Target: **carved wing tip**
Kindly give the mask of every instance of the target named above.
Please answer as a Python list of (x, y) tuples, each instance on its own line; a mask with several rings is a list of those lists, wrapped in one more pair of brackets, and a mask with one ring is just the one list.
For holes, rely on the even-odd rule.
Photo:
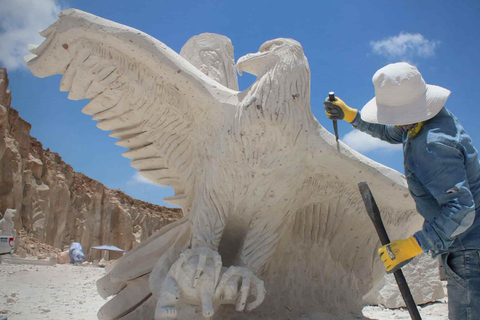
[(25, 55), (23, 58), (25, 62), (27, 65), (28, 67), (28, 64), (36, 58), (38, 57), (37, 55), (33, 54), (28, 54), (30, 55)]
[(185, 205), (186, 199), (187, 201), (187, 195), (184, 193), (180, 193), (182, 194), (178, 194), (164, 198), (164, 201), (172, 205), (182, 206)]
[(46, 38), (53, 33), (56, 29), (58, 24), (58, 20), (46, 28), (42, 30), (39, 30), (38, 32), (42, 37)]
[(36, 54), (36, 49), (40, 46), (33, 44), (29, 44), (28, 43), (27, 48), (32, 54)]
[(79, 9), (73, 8), (68, 8), (70, 9), (66, 9), (60, 12), (58, 16), (60, 18), (66, 16), (70, 16), (78, 14), (80, 15), (84, 14), (88, 14), (88, 13)]

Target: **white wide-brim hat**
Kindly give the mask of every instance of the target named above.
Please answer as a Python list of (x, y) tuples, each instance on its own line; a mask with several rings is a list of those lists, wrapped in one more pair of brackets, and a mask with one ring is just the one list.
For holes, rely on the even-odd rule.
[(374, 75), (372, 79), (375, 89), (375, 97), (364, 106), (361, 111), (361, 119), (367, 122), (388, 125), (406, 125), (428, 120), (436, 115), (443, 107), (451, 92), (444, 88), (438, 86), (426, 84), (422, 76), (417, 68), (405, 62), (401, 62), (388, 65), (378, 70)]

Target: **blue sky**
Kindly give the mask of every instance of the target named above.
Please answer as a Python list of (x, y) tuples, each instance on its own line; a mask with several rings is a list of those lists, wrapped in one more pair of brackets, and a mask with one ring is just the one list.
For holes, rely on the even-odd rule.
[[(121, 156), (125, 149), (114, 145), (115, 140), (97, 128), (91, 118), (80, 111), (87, 101), (69, 101), (66, 93), (58, 92), (60, 76), (41, 79), (34, 77), (24, 65), (22, 56), (29, 53), (26, 49), (28, 43), (40, 44), (42, 39), (36, 32), (52, 23), (61, 9), (76, 8), (136, 28), (153, 36), (177, 52), (190, 37), (205, 32), (224, 34), (232, 40), (236, 59), (248, 53), (256, 52), (263, 42), (280, 37), (294, 38), (302, 44), (311, 68), (311, 97), (312, 109), (319, 122), (332, 133), (332, 123), (324, 114), (323, 101), (328, 93), (332, 90), (350, 106), (360, 109), (375, 95), (371, 79), (376, 70), (391, 62), (408, 61), (418, 67), (427, 83), (441, 86), (453, 91), (446, 105), (459, 119), (473, 139), (476, 147), (480, 148), (480, 128), (478, 124), (480, 80), (480, 2), (476, 0), (451, 1), (443, 0), (363, 1), (359, 0), (337, 1), (199, 1), (168, 1), (82, 0), (3, 0), (0, 9), (0, 66), (8, 69), (13, 100), (12, 105), (26, 121), (32, 124), (31, 134), (43, 143), (44, 147), (60, 154), (73, 168), (101, 182), (110, 188), (120, 189), (133, 197), (161, 205), (168, 205), (161, 200), (174, 193), (171, 189), (151, 184), (136, 174), (136, 170), (129, 165), (130, 160)], [(339, 125), (340, 138), (352, 147), (373, 159), (403, 173), (403, 156), (400, 148), (381, 143), (352, 130), (351, 126), (341, 121)], [(256, 78), (244, 74), (239, 80), (241, 89), (247, 88)]]

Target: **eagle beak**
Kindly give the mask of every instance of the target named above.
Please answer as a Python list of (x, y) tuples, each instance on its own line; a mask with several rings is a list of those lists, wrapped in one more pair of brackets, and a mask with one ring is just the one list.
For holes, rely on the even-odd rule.
[(236, 68), (236, 69), (239, 75), (242, 76), (242, 75), (243, 69), (242, 71), (241, 65), (237, 64), (239, 63), (237, 61)]
[(238, 59), (236, 66), (238, 74), (240, 75), (244, 72), (246, 72), (254, 75), (258, 77), (262, 75), (265, 71), (268, 63), (265, 58), (269, 57), (268, 56), (268, 52), (259, 52), (255, 53), (248, 54)]

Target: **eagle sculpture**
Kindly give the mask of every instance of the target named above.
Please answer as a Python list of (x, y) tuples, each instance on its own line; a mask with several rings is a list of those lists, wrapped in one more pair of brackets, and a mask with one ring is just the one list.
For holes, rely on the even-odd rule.
[(412, 216), (415, 210), (402, 175), (363, 156), (341, 143), (338, 151), (334, 137), (317, 122), (310, 108), (310, 70), (301, 45), (295, 40), (281, 38), (265, 42), (256, 53), (246, 55), (238, 60), (236, 70), (258, 76), (248, 89), (238, 91), (232, 47), (228, 38), (210, 33), (195, 39), (185, 47), (184, 58), (159, 41), (142, 32), (75, 9), (70, 9), (61, 13), (55, 23), (40, 33), (47, 39), (39, 46), (30, 48), (33, 55), (26, 58), (29, 69), (39, 78), (62, 73), (60, 91), (69, 91), (69, 100), (91, 99), (82, 111), (98, 121), (97, 126), (119, 140), (115, 143), (129, 149), (124, 154), (143, 176), (158, 184), (173, 187), (175, 195), (164, 200), (183, 208), (184, 218), (161, 229), (124, 256), (96, 284), (102, 297), (114, 296), (98, 312), (99, 319), (193, 319), (197, 318), (236, 319), (283, 319), (298, 318), (306, 314), (361, 314), (362, 296), (383, 273), (375, 255), (379, 243), (366, 214), (357, 186), (360, 181), (368, 182), (384, 215), (387, 228), (404, 223), (419, 226)]

